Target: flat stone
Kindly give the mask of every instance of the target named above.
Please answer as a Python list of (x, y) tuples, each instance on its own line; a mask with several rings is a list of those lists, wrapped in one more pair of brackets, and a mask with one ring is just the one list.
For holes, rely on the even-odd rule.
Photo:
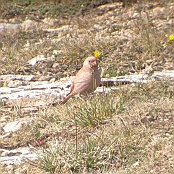
[(7, 123), (3, 128), (4, 131), (7, 132), (15, 132), (19, 130), (22, 126), (22, 123), (18, 121), (14, 121), (14, 122)]
[(29, 64), (33, 66), (38, 62), (41, 62), (47, 59), (46, 58), (44, 55), (38, 55), (38, 56), (28, 61)]
[(32, 81), (34, 77), (34, 75), (0, 75), (0, 80), (4, 81), (13, 80), (21, 80), (28, 81)]
[(37, 159), (38, 156), (34, 153), (31, 152), (30, 148), (26, 147), (22, 147), (24, 148), (20, 148), (12, 150), (4, 150), (4, 148), (2, 154), (1, 152), (0, 161), (3, 164), (9, 165), (12, 164), (20, 164), (23, 160), (27, 158), (32, 159), (32, 160)]
[(25, 86), (27, 84), (25, 82), (18, 80), (16, 80), (12, 81), (14, 80), (11, 81), (6, 85), (11, 88), (15, 88), (21, 86)]
[(37, 22), (27, 19), (28, 20), (26, 20), (22, 23), (19, 25), (22, 29), (26, 30), (30, 29), (39, 25)]

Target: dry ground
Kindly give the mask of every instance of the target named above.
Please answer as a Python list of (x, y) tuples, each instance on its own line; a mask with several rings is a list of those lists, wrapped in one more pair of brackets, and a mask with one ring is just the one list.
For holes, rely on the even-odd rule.
[[(17, 118), (32, 118), (30, 124), (24, 126), (18, 132), (13, 133), (11, 137), (0, 141), (1, 148), (12, 149), (32, 145), (34, 150), (38, 155), (39, 159), (33, 162), (28, 159), (22, 166), (15, 165), (10, 169), (6, 166), (0, 164), (0, 173), (26, 173), (30, 174), (39, 173), (116, 173), (121, 174), (132, 173), (130, 174), (138, 173), (147, 174), (151, 173), (160, 174), (170, 174), (174, 173), (174, 161), (173, 157), (174, 147), (173, 127), (174, 117), (174, 82), (167, 79), (163, 79), (159, 81), (147, 84), (129, 85), (125, 85), (117, 90), (104, 95), (90, 95), (86, 104), (82, 103), (77, 99), (71, 99), (65, 106), (50, 106), (41, 108), (38, 112), (29, 114), (21, 112), (20, 104), (10, 108), (0, 102), (2, 110), (0, 118), (7, 117), (7, 122), (15, 120)], [(64, 16), (59, 14), (53, 14), (58, 19), (49, 25), (50, 28), (58, 28), (68, 24), (68, 30), (64, 30), (59, 33), (51, 33), (44, 31), (49, 27), (42, 24), (42, 28), (32, 29), (28, 31), (20, 29), (9, 33), (8, 31), (1, 33), (0, 48), (0, 74), (25, 74), (46, 75), (55, 74), (61, 70), (64, 76), (76, 73), (79, 67), (79, 63), (87, 56), (93, 54), (94, 50), (101, 52), (100, 61), (100, 66), (106, 69), (104, 76), (111, 76), (138, 73), (144, 70), (150, 66), (153, 69), (149, 73), (173, 68), (174, 55), (173, 50), (174, 42), (168, 40), (168, 36), (173, 33), (173, 24), (169, 25), (168, 21), (174, 20), (174, 14), (172, 1), (166, 2), (161, 0), (145, 3), (135, 4), (131, 7), (122, 8), (121, 4), (102, 6), (94, 4), (89, 6), (82, 4), (85, 8), (70, 14), (65, 10)], [(27, 15), (31, 18), (40, 22), (44, 18), (51, 16), (49, 9), (45, 9), (44, 3), (40, 5), (27, 4), (22, 1), (15, 1), (18, 2), (11, 13), (6, 13), (5, 8), (10, 8), (11, 4), (1, 2), (2, 17), (9, 20), (14, 16), (18, 22), (25, 20)], [(27, 67), (27, 61), (40, 54), (43, 54), (51, 60), (32, 67)], [(54, 50), (61, 50), (61, 54), (51, 59)], [(57, 71), (53, 71), (54, 62), (58, 64)], [(51, 8), (60, 8), (59, 4), (52, 4)], [(24, 47), (28, 40), (30, 44), (29, 50)], [(28, 10), (33, 12), (27, 14)], [(65, 8), (69, 9), (70, 4)]]

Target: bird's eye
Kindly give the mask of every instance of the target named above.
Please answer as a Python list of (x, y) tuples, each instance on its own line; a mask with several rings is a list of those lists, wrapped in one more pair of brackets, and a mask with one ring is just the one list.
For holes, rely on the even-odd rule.
[(89, 59), (89, 64), (91, 62)]

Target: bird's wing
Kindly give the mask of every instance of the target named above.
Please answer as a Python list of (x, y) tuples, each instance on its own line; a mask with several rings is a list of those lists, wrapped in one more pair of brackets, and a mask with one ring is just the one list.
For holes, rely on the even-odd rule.
[(74, 93), (79, 94), (86, 92), (86, 90), (90, 87), (88, 86), (92, 85), (91, 83), (92, 79), (91, 81), (92, 77), (92, 73), (88, 72), (80, 71), (82, 72), (79, 72), (76, 76), (74, 80), (74, 89), (73, 87)]

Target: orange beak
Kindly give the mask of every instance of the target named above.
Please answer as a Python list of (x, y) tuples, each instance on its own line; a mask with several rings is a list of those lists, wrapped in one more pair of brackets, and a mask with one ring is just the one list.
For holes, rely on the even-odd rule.
[(97, 65), (97, 61), (95, 59), (92, 63), (91, 61), (92, 67), (96, 67)]

